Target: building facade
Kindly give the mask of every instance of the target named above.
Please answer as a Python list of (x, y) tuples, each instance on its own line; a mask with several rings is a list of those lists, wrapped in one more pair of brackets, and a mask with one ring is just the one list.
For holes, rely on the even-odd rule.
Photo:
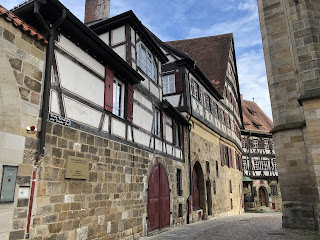
[(318, 228), (319, 222), (319, 156), (320, 140), (319, 136), (320, 108), (319, 51), (319, 1), (299, 0), (286, 1), (282, 0), (258, 0), (258, 6), (269, 88), (274, 123), (273, 136), (283, 203), (283, 226), (291, 228)]
[(245, 129), (241, 131), (242, 137), (242, 143), (243, 153), (242, 158), (243, 170), (244, 198), (246, 210), (260, 210), (262, 206), (277, 210), (282, 210), (281, 194), (278, 179), (278, 173), (277, 164), (274, 151), (274, 146), (271, 131), (273, 127), (273, 123), (272, 122), (255, 102), (244, 100), (242, 98), (241, 102), (243, 117), (243, 122)]
[(232, 34), (222, 40), (227, 44), (224, 58), (225, 82), (220, 85), (210, 81), (197, 65), (195, 69), (189, 62), (193, 59), (181, 57), (186, 62), (179, 66), (176, 76), (180, 84), (175, 89), (181, 96), (178, 104), (167, 94), (169, 75), (178, 68), (171, 68), (170, 54), (179, 56), (180, 51), (176, 50), (169, 54), (154, 35), (146, 29), (131, 10), (109, 19), (110, 0), (103, 1), (102, 5), (94, 6), (95, 1), (86, 1), (86, 25), (78, 19), (57, 0), (39, 1), (30, 0), (13, 9), (15, 15), (1, 7), (0, 30), (1, 72), (1, 102), (3, 106), (1, 116), (1, 156), (0, 161), (3, 175), (1, 179), (1, 197), (7, 197), (0, 204), (1, 211), (7, 216), (0, 221), (0, 236), (4, 239), (126, 239), (138, 238), (161, 229), (204, 219), (211, 215), (217, 216), (243, 213), (240, 130), (242, 126), (241, 109)]

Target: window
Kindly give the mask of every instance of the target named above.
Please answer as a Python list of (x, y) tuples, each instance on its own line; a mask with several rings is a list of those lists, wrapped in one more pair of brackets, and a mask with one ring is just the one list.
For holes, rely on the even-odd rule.
[(213, 187), (214, 195), (216, 195), (216, 181), (214, 179), (213, 183)]
[(141, 43), (137, 45), (137, 64), (143, 72), (145, 72), (149, 78), (150, 77), (153, 81), (157, 82), (157, 69), (152, 55), (150, 51)]
[(248, 170), (247, 167), (247, 161), (246, 160), (242, 160), (243, 171), (244, 170)]
[(264, 140), (265, 149), (269, 149), (269, 141), (268, 140)]
[(199, 100), (199, 86), (194, 80), (192, 83), (191, 89), (192, 87), (192, 94), (195, 98)]
[(159, 110), (155, 110), (154, 117), (154, 134), (159, 137), (161, 137), (161, 115)]
[(242, 141), (242, 146), (244, 149), (246, 145), (245, 142), (246, 144), (246, 139), (243, 138)]
[(181, 181), (182, 183), (181, 179), (182, 175), (181, 174), (181, 169), (177, 169), (177, 194), (178, 196), (182, 196), (182, 190)]
[(276, 185), (272, 185), (271, 184), (270, 189), (271, 196), (278, 196), (277, 190), (277, 186)]
[(262, 161), (262, 170), (266, 170), (264, 171), (268, 170), (268, 161)]
[(169, 74), (171, 75), (167, 75), (162, 77), (163, 89), (163, 94), (169, 94), (174, 93), (176, 92), (175, 81), (175, 75), (173, 74)]
[(207, 173), (210, 173), (210, 164), (207, 160), (206, 162), (206, 169)]
[(276, 159), (273, 159), (272, 162), (273, 166), (273, 170), (276, 171), (277, 171), (277, 166)]
[(210, 110), (210, 98), (206, 93), (205, 95), (205, 108), (209, 110)]
[(219, 112), (218, 104), (215, 104), (216, 108), (215, 106), (215, 117), (219, 119), (219, 114), (218, 110)]
[(233, 181), (229, 180), (230, 192), (231, 194), (232, 192), (232, 182)]
[(183, 217), (183, 211), (182, 204), (179, 204), (178, 213), (178, 217), (180, 217), (178, 218)]
[(124, 84), (119, 81), (116, 79), (114, 79), (113, 82), (113, 108), (112, 112), (113, 114), (123, 118), (124, 114)]
[(225, 124), (224, 112), (225, 111), (221, 110), (222, 114), (221, 113), (222, 117), (221, 119), (223, 124)]
[(253, 148), (256, 148), (257, 150), (258, 146), (258, 140), (254, 139), (256, 140), (253, 140)]
[(258, 160), (254, 160), (255, 168), (255, 170), (260, 170), (260, 162)]

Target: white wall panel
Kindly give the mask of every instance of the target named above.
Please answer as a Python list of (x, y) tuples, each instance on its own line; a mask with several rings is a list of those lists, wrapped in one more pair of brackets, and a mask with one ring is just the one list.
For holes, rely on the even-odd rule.
[(150, 136), (149, 135), (142, 132), (136, 129), (132, 130), (134, 131), (134, 138), (135, 142), (146, 146), (149, 147)]
[(172, 128), (168, 126), (166, 126), (166, 140), (170, 142), (171, 144), (173, 140)]
[(58, 99), (58, 95), (56, 91), (51, 90), (50, 97), (50, 103), (49, 110), (50, 112), (55, 113), (59, 115), (61, 115), (59, 105)]
[(181, 150), (176, 148), (175, 147), (175, 151), (176, 155), (174, 155), (178, 158), (181, 158)]
[(131, 42), (134, 46), (135, 44), (135, 32), (132, 27), (131, 29), (130, 27), (131, 33)]
[(109, 44), (109, 32), (105, 32), (107, 33), (104, 33), (98, 36), (102, 39), (100, 40), (103, 40), (108, 46)]
[(109, 132), (109, 117), (110, 116), (106, 115), (102, 126), (102, 131)]
[(162, 141), (158, 139), (155, 139), (155, 149), (159, 151), (162, 151)]
[(64, 98), (65, 105), (66, 111), (66, 117), (93, 127), (98, 128), (102, 114), (99, 112), (89, 107), (69, 98), (65, 97)]
[(169, 102), (173, 107), (178, 107), (179, 105), (180, 95), (175, 95), (171, 96), (168, 96), (162, 97)]
[(125, 41), (125, 26), (122, 26), (118, 28), (111, 31), (112, 32), (112, 36), (111, 40), (112, 38), (111, 44), (114, 45)]
[(167, 147), (167, 154), (168, 154), (172, 155), (173, 147), (171, 145), (167, 144), (166, 149)]
[(131, 127), (129, 126), (127, 130), (127, 139), (128, 141), (132, 141), (132, 136)]
[(153, 119), (153, 115), (152, 115), (136, 104), (134, 104), (133, 107), (133, 123), (140, 127), (145, 129), (151, 132), (152, 123)]
[(78, 65), (73, 62), (62, 55), (56, 52), (58, 69), (60, 76), (61, 86), (69, 91), (74, 93), (79, 96), (84, 98), (102, 107), (103, 107), (104, 103), (104, 82), (99, 79), (82, 68)]
[(60, 41), (56, 44), (62, 48), (71, 55), (78, 59), (78, 60), (83, 62), (86, 65), (102, 76), (104, 76), (105, 72), (105, 67), (100, 63), (77, 46), (65, 37), (61, 35), (60, 40)]
[(115, 48), (112, 49), (119, 55), (119, 56), (125, 60), (126, 60), (126, 45), (122, 45), (120, 46), (119, 46)]
[(150, 92), (158, 98), (160, 98), (159, 94), (159, 90), (157, 86), (155, 85), (153, 81), (150, 81)]
[(139, 91), (135, 91), (134, 94), (134, 99), (136, 100), (152, 111), (153, 111), (152, 106), (152, 102), (151, 104), (150, 100), (146, 99)]
[(125, 138), (126, 127), (125, 123), (122, 122), (114, 118), (112, 118), (111, 123), (111, 131), (113, 135), (116, 135), (120, 137)]

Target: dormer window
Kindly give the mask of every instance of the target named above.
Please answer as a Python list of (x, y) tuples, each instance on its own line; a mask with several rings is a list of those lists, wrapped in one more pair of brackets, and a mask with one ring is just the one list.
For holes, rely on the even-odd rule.
[(253, 115), (255, 115), (256, 112), (248, 108), (247, 108), (249, 112)]
[(152, 54), (146, 47), (143, 43), (139, 43), (137, 46), (137, 64), (144, 73), (155, 82), (157, 82), (157, 70), (155, 62)]
[(257, 128), (258, 128), (259, 130), (262, 125), (254, 121), (252, 121), (253, 125)]

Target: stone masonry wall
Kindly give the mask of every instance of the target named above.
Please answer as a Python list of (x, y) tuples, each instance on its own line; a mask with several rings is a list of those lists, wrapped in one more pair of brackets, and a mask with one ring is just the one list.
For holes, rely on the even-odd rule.
[(18, 166), (18, 174), (16, 184), (14, 203), (0, 203), (0, 210), (1, 214), (0, 223), (0, 239), (24, 239), (27, 222), (27, 218), (29, 202), (29, 197), (25, 198), (19, 196), (19, 188), (22, 186), (28, 188), (30, 193), (31, 180), (38, 147), (37, 134), (28, 134), (26, 130), (26, 126), (37, 126), (39, 122), (39, 117), (42, 82), (42, 74), (44, 66), (45, 46), (30, 36), (16, 27), (10, 22), (5, 21), (4, 18), (0, 17), (0, 121), (0, 173), (2, 177), (3, 165), (9, 165)]
[(319, 73), (320, 29), (320, 2), (316, 0), (300, 0), (296, 1), (276, 0), (258, 0), (258, 5), (263, 45), (265, 56), (269, 89), (271, 101), (275, 130), (273, 135), (275, 146), (276, 157), (278, 165), (283, 204), (283, 226), (297, 228), (317, 228), (319, 192), (318, 150), (320, 146), (319, 135), (315, 136), (316, 132), (314, 128), (320, 122), (317, 113), (319, 107), (317, 100), (319, 94), (314, 96), (310, 101), (299, 104), (298, 98), (304, 94), (317, 93), (320, 88)]
[[(46, 152), (43, 161), (39, 164), (35, 208), (33, 213), (32, 232), (32, 240), (45, 239), (135, 239), (147, 234), (147, 194), (149, 174), (153, 165), (158, 162), (162, 163), (167, 170), (171, 192), (170, 199), (171, 225), (185, 223), (186, 215), (186, 198), (188, 194), (188, 176), (186, 164), (181, 162), (157, 155), (147, 151), (121, 143), (105, 139), (67, 127), (48, 122)], [(65, 164), (68, 156), (75, 156), (90, 159), (89, 180), (65, 179)], [(182, 169), (183, 183), (183, 196), (177, 197), (177, 191), (176, 176), (177, 168)], [(178, 217), (178, 203), (183, 204), (183, 218)]]
[[(198, 124), (194, 124), (191, 133), (191, 148), (192, 170), (197, 160), (200, 164), (204, 175), (204, 181), (210, 180), (211, 184), (212, 208), (212, 216), (224, 216), (228, 215), (239, 214), (243, 212), (243, 200), (242, 172), (237, 169), (230, 168), (226, 165), (221, 167), (220, 152), (220, 139), (219, 135), (213, 133), (203, 128)], [(209, 162), (210, 168), (210, 172), (207, 172), (206, 166), (206, 162)], [(234, 149), (235, 147), (224, 142), (222, 143)], [(230, 193), (230, 179), (232, 186), (232, 193)], [(214, 194), (214, 180), (216, 187), (216, 194)], [(208, 213), (208, 208), (204, 210), (204, 215)], [(231, 210), (231, 200), (232, 199), (233, 207)], [(216, 167), (218, 163), (218, 172), (217, 174)], [(205, 187), (205, 195), (207, 195), (207, 191)]]

